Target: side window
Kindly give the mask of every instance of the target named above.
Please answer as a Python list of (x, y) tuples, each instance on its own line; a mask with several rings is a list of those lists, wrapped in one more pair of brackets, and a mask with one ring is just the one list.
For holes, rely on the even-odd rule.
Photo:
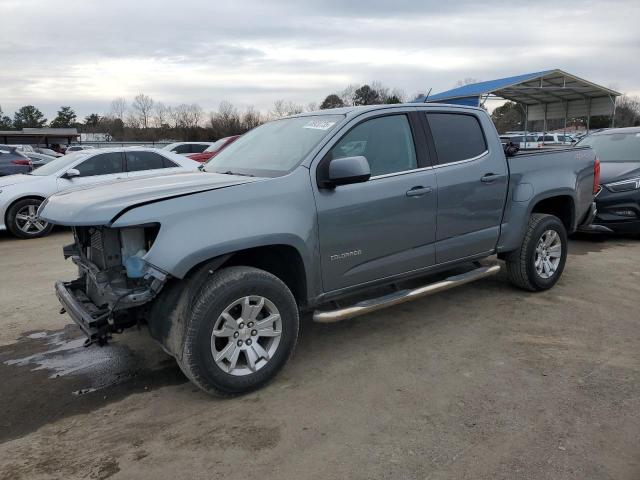
[(163, 168), (175, 168), (181, 166), (164, 157), (163, 158)]
[(202, 153), (208, 146), (209, 145), (197, 144), (192, 144), (191, 147), (192, 147), (191, 150), (192, 153)]
[(410, 125), (406, 115), (393, 115), (368, 120), (358, 125), (351, 130), (330, 150), (331, 159), (354, 156), (365, 156), (370, 166), (372, 176), (381, 175), (409, 170), (417, 168), (416, 154)]
[(182, 144), (173, 148), (172, 152), (179, 154), (182, 154), (191, 153), (190, 145), (188, 144)]
[(554, 142), (555, 140), (556, 139), (552, 136), (548, 135), (544, 137), (544, 141), (547, 142)]
[(466, 114), (428, 113), (427, 117), (438, 158), (438, 164), (444, 164), (473, 158), (488, 150), (483, 132), (478, 120), (475, 116)]
[(127, 171), (130, 172), (165, 168), (164, 157), (161, 155), (153, 152), (141, 151), (126, 151), (127, 165)]
[(97, 154), (74, 167), (80, 172), (80, 177), (85, 177), (120, 173), (123, 171), (122, 164), (122, 154), (119, 152), (111, 152), (109, 153)]

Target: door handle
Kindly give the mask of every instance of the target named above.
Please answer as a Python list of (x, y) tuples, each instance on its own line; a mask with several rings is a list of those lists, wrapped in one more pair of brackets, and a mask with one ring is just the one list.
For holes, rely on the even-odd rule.
[(497, 180), (503, 177), (503, 175), (496, 174), (492, 173), (487, 173), (481, 178), (481, 182), (486, 183), (492, 183)]
[(432, 187), (415, 186), (406, 192), (406, 196), (409, 197), (416, 197), (424, 195), (432, 192)]

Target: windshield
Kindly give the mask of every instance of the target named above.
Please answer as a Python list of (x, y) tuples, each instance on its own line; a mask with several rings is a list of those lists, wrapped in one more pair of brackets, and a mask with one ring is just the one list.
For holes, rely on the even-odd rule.
[(64, 169), (72, 164), (81, 158), (85, 157), (89, 154), (86, 152), (79, 151), (59, 157), (36, 169), (31, 172), (32, 175), (41, 176), (45, 176), (54, 174), (59, 171)]
[(218, 150), (224, 143), (226, 139), (226, 137), (215, 142), (204, 150), (204, 152), (214, 152)]
[(587, 136), (575, 145), (577, 146), (591, 146), (595, 151), (598, 158), (604, 162), (615, 161), (620, 162), (631, 161), (636, 162), (640, 161), (640, 132), (628, 132), (622, 133)]
[(250, 131), (232, 143), (205, 165), (204, 170), (208, 172), (225, 173), (231, 173), (269, 177), (283, 175), (294, 169), (304, 158), (344, 117), (343, 115), (317, 115), (311, 116), (287, 118), (266, 123)]

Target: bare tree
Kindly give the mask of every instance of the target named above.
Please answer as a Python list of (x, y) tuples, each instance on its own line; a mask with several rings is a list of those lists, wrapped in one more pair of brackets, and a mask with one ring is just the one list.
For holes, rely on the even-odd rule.
[(258, 111), (252, 106), (247, 108), (242, 117), (242, 130), (247, 131), (252, 129), (258, 126), (263, 123), (262, 116), (259, 111)]
[(169, 121), (170, 109), (164, 103), (160, 102), (156, 102), (153, 109), (154, 113), (153, 123), (156, 128), (161, 128), (165, 125), (167, 125)]
[(243, 132), (240, 115), (235, 107), (230, 102), (224, 101), (220, 103), (220, 104), (217, 112), (212, 113), (210, 117), (210, 124), (215, 138), (220, 138), (241, 133)]
[(354, 84), (350, 84), (338, 94), (340, 97), (344, 105), (349, 106), (353, 106), (355, 103), (355, 93), (357, 89), (358, 91), (359, 86)]
[(138, 116), (134, 113), (130, 111), (126, 114), (126, 119), (125, 117), (124, 122), (125, 126), (134, 129), (139, 129), (140, 127), (140, 121)]
[(638, 126), (640, 123), (640, 97), (636, 96), (631, 97), (626, 95), (623, 95), (617, 99), (616, 103), (615, 124), (616, 127), (621, 127)]
[(269, 113), (269, 118), (276, 119), (283, 118), (295, 114), (302, 113), (304, 110), (303, 106), (290, 101), (285, 101), (281, 99), (275, 101), (273, 108)]
[(126, 106), (126, 101), (124, 97), (116, 97), (111, 103), (110, 113), (112, 117), (124, 121), (127, 107)]
[(142, 128), (147, 129), (150, 125), (150, 123), (154, 102), (152, 98), (140, 92), (134, 99), (132, 104), (132, 108), (134, 115), (138, 117), (138, 122)]

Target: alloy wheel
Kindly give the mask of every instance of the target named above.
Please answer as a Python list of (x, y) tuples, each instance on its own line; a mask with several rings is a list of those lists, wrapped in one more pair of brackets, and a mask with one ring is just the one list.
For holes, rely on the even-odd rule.
[(555, 230), (546, 230), (541, 236), (536, 246), (534, 263), (537, 274), (542, 278), (547, 279), (551, 278), (556, 272), (560, 263), (562, 255), (562, 244), (560, 236)]
[(215, 363), (225, 372), (232, 375), (240, 376), (252, 374), (264, 367), (274, 355), (279, 345), (282, 332), (282, 321), (279, 311), (271, 301), (264, 297), (251, 295), (238, 299), (226, 307), (215, 322), (211, 337), (211, 350)]
[(34, 204), (26, 205), (17, 212), (15, 216), (15, 223), (19, 230), (27, 235), (34, 235), (40, 233), (46, 229), (49, 224), (37, 217), (37, 210), (38, 206)]

